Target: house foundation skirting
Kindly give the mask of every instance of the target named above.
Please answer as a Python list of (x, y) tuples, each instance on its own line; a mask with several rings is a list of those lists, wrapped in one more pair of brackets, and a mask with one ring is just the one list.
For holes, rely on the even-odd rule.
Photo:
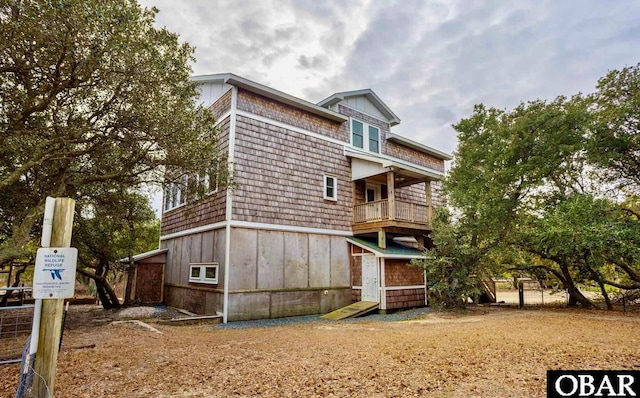
[(228, 321), (275, 318), (327, 313), (350, 303), (351, 287), (330, 288), (285, 290), (229, 292), (229, 310)]

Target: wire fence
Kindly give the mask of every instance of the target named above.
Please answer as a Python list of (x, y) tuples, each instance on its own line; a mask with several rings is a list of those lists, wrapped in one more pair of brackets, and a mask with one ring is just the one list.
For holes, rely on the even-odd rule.
[(547, 305), (562, 306), (567, 305), (569, 296), (567, 290), (561, 288), (546, 286), (540, 281), (536, 280), (518, 280), (515, 287), (510, 283), (498, 282), (496, 292), (496, 302), (501, 303), (524, 306), (534, 306)]

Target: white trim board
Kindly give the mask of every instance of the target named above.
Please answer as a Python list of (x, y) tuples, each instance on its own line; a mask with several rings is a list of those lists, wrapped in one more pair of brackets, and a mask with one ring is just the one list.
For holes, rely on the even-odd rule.
[(260, 223), (232, 220), (231, 222), (223, 221), (189, 229), (166, 235), (160, 237), (161, 241), (172, 239), (179, 237), (200, 233), (212, 230), (224, 228), (228, 223), (231, 227), (242, 228), (248, 228), (290, 232), (299, 232), (304, 233), (328, 235), (349, 237), (353, 235), (352, 231), (336, 230), (316, 228), (294, 226), (274, 224)]
[(398, 286), (384, 287), (383, 289), (386, 291), (407, 290), (408, 289), (425, 289), (425, 285), (415, 285), (413, 286)]
[(236, 114), (245, 117), (253, 119), (261, 122), (270, 124), (279, 127), (292, 131), (319, 139), (337, 144), (342, 146), (349, 143), (347, 141), (343, 141), (314, 132), (301, 128), (282, 122), (278, 121), (259, 115), (250, 112), (239, 110), (237, 110)]
[(221, 222), (214, 223), (201, 226), (184, 230), (169, 234), (161, 236), (159, 241), (162, 241), (176, 238), (194, 234), (222, 228), (226, 226), (227, 222), (222, 220)]
[(349, 237), (353, 235), (352, 231), (337, 230), (317, 228), (293, 226), (287, 225), (273, 224), (250, 222), (232, 220), (230, 223), (231, 227), (260, 229), (269, 230), (291, 232), (296, 232), (329, 235)]

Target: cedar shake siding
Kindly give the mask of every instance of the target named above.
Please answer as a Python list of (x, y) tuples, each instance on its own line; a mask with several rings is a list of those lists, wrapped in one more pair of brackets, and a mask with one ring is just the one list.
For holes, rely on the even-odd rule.
[[(233, 193), (233, 220), (348, 231), (351, 227), (352, 211), (350, 168), (349, 159), (344, 156), (342, 145), (330, 142), (238, 115), (236, 129), (234, 176), (237, 186)], [(337, 177), (337, 201), (323, 199), (324, 174)]]
[(316, 133), (348, 143), (350, 140), (349, 136), (350, 132), (348, 123), (341, 123), (329, 120), (313, 114), (250, 92), (240, 89), (238, 90), (237, 109), (240, 111), (244, 111)]
[(224, 94), (211, 105), (209, 109), (217, 120), (230, 111), (231, 107), (232, 90), (229, 90)]
[[(423, 285), (425, 284), (424, 275), (424, 269), (409, 266), (407, 260), (399, 260), (385, 259), (385, 283), (386, 287), (403, 286), (410, 286)], [(423, 296), (422, 298), (424, 302), (424, 288), (422, 292)]]
[(408, 161), (440, 172), (444, 172), (444, 160), (440, 159), (404, 146), (396, 143), (387, 141), (383, 151), (384, 154)]
[(386, 290), (386, 310), (395, 310), (405, 308), (418, 307), (425, 306), (425, 288), (416, 288), (418, 289)]
[[(226, 190), (222, 190), (206, 196), (195, 202), (188, 201), (186, 205), (164, 212), (162, 216), (161, 229), (161, 235), (166, 235), (188, 229), (218, 222), (224, 221), (225, 217), (226, 203)], [(228, 153), (228, 148), (230, 117), (226, 117), (218, 126), (220, 130), (219, 137), (220, 150), (223, 154)]]

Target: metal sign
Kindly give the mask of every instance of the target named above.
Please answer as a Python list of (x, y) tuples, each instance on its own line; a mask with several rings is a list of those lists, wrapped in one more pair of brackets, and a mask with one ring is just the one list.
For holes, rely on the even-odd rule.
[(40, 248), (37, 252), (33, 282), (33, 297), (37, 299), (60, 299), (73, 297), (75, 290), (75, 279), (77, 259), (77, 248)]

